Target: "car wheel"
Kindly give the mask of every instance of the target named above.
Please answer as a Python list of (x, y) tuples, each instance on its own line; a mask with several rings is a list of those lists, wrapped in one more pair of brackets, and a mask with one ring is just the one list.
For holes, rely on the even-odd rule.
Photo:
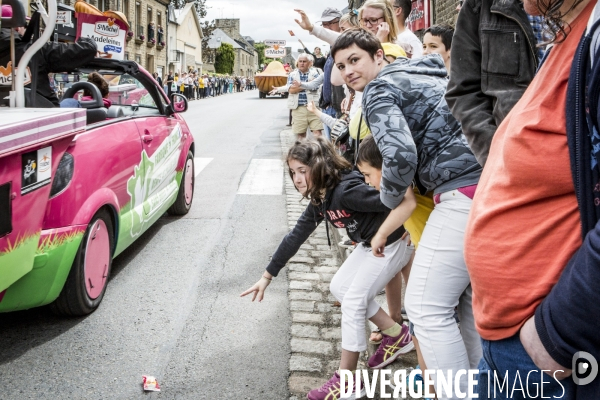
[(60, 294), (50, 307), (55, 314), (67, 316), (82, 316), (92, 313), (99, 305), (104, 295), (106, 288), (111, 268), (114, 243), (114, 234), (112, 217), (107, 210), (100, 210), (93, 217), (87, 228), (64, 286)]
[(260, 91), (259, 92), (259, 99), (266, 98), (266, 94)]
[(170, 215), (186, 215), (191, 207), (193, 198), (195, 178), (194, 173), (194, 164), (193, 155), (190, 150), (188, 152), (177, 197), (174, 203), (167, 211)]
[(288, 98), (289, 94), (288, 93), (284, 93), (283, 95), (282, 93), (282, 98), (284, 98), (284, 99)]

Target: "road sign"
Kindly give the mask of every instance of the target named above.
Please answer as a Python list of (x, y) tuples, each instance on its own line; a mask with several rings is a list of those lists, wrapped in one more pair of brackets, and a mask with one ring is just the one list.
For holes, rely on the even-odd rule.
[(285, 57), (286, 55), (286, 49), (281, 47), (277, 47), (279, 48), (266, 48), (265, 51), (265, 57), (270, 58), (278, 58)]
[(286, 45), (286, 41), (284, 40), (265, 40), (264, 43), (268, 46), (273, 46), (277, 45), (280, 46), (284, 46)]

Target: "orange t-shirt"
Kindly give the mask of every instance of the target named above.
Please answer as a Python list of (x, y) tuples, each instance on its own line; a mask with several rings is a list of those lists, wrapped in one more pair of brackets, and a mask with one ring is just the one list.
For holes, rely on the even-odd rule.
[(571, 31), (563, 43), (555, 45), (546, 61), (520, 100), (498, 128), (493, 139), (489, 156), (481, 177), (473, 203), (465, 239), (465, 257), (473, 289), (473, 306), (477, 330), (483, 338), (489, 340), (499, 340), (515, 335), (556, 283), (568, 261), (581, 244), (580, 218), (572, 179), (566, 133), (566, 92), (571, 63), (595, 2), (592, 1), (571, 25)]

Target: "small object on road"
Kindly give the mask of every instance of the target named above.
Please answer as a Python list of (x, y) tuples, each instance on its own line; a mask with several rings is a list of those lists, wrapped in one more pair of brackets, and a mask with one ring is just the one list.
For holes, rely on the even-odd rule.
[(160, 391), (160, 387), (158, 382), (155, 377), (151, 376), (148, 376), (144, 375), (143, 378), (143, 387), (144, 391)]

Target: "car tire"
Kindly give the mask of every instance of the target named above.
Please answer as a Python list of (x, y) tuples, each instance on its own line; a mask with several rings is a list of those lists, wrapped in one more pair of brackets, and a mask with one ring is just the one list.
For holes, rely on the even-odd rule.
[(289, 93), (285, 92), (287, 93), (282, 94), (282, 98), (286, 99), (287, 98), (289, 97)]
[(266, 94), (263, 92), (259, 91), (259, 99), (261, 99), (266, 98)]
[(113, 218), (107, 210), (102, 209), (96, 213), (88, 225), (76, 255), (65, 284), (58, 297), (50, 306), (51, 312), (63, 316), (82, 316), (90, 314), (97, 309), (103, 298), (107, 285), (111, 269), (114, 244), (114, 237)]
[(167, 211), (170, 215), (184, 215), (188, 213), (191, 207), (193, 199), (195, 179), (194, 170), (194, 161), (192, 152), (188, 150), (188, 154), (185, 163), (182, 177), (177, 197), (174, 203)]

